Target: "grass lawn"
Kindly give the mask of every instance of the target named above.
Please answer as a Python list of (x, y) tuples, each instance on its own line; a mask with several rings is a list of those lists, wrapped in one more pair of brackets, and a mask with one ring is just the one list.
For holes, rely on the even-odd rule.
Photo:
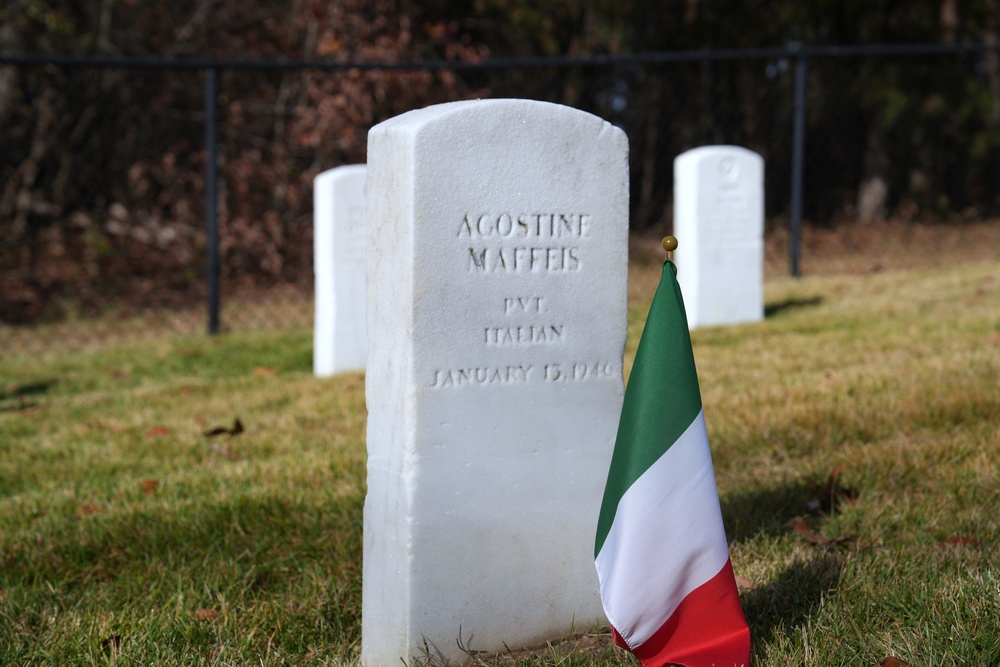
[[(361, 531), (365, 460), (363, 376), (317, 379), (311, 375), (311, 331), (155, 340), (67, 354), (0, 357), (0, 665), (356, 665), (360, 643)], [(979, 245), (964, 254), (943, 242), (916, 255), (882, 249), (877, 257), (858, 249), (846, 269), (835, 256), (806, 265), (807, 276), (796, 281), (769, 269), (766, 321), (752, 325), (696, 330), (693, 339), (730, 547), (753, 637), (754, 665), (875, 665), (892, 656), (909, 665), (1000, 665), (1000, 259), (983, 259)], [(570, 641), (533, 651), (479, 660), (489, 665), (637, 665), (610, 645), (606, 629), (595, 629)], [(638, 243), (631, 277), (628, 359), (632, 357), (659, 268), (651, 250)], [(968, 261), (938, 261), (950, 251)]]

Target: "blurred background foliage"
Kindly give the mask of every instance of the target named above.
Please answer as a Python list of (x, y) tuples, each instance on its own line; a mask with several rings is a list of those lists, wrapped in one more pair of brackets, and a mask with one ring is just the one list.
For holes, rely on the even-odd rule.
[[(585, 61), (592, 56), (661, 52), (870, 44), (998, 44), (999, 0), (899, 2), (884, 0), (820, 0), (813, 2), (746, 0), (422, 0), (7, 0), (0, 9), (0, 54), (16, 54), (416, 64), (409, 69), (284, 70), (220, 69), (220, 246), (224, 285), (229, 292), (282, 286), (311, 290), (312, 178), (329, 167), (364, 162), (368, 128), (406, 110), (452, 100), (498, 96), (540, 99), (582, 108), (625, 128), (631, 142), (632, 232), (659, 234), (671, 228), (673, 160), (680, 152), (704, 144), (739, 144), (761, 153), (766, 159), (766, 212), (770, 229), (787, 223), (791, 157), (793, 61), (749, 51), (742, 57), (675, 62)], [(204, 72), (197, 70), (0, 65), (0, 321), (10, 326), (100, 310), (112, 302), (142, 308), (178, 307), (204, 298), (205, 207)], [(888, 219), (958, 223), (993, 217), (1000, 207), (1000, 57), (988, 49), (921, 55), (814, 57), (808, 61), (806, 220), (811, 225), (869, 224)], [(548, 57), (559, 61), (476, 68), (489, 61)], [(444, 61), (463, 64), (463, 68), (418, 67)]]

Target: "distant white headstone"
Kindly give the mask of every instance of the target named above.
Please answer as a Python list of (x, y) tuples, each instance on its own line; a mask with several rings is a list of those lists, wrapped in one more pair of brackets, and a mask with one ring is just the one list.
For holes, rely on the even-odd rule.
[(314, 375), (328, 376), (336, 373), (365, 370), (367, 353), (366, 314), (366, 284), (365, 165), (350, 165), (327, 170), (314, 178), (314, 268), (315, 286), (314, 309)]
[(688, 151), (676, 157), (674, 163), (675, 183), (674, 234), (679, 241), (674, 256), (690, 327), (734, 324), (763, 320), (763, 210), (764, 173), (762, 156), (746, 149), (734, 146), (707, 146)]
[(621, 130), (589, 114), (559, 105), (525, 100), (489, 100), (443, 104), (404, 114), (371, 128), (368, 147), (369, 182), (368, 325), (371, 341), (366, 380), (368, 472), (364, 519), (362, 664), (372, 667), (397, 664), (427, 651), (438, 660), (469, 660), (456, 644), (484, 652), (536, 645), (604, 621), (593, 559), (596, 525), (623, 397), (622, 360), (626, 333), (628, 197), (627, 139)]

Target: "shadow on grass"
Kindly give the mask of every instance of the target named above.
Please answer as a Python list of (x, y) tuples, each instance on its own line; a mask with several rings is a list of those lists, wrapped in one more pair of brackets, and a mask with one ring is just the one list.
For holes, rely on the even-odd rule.
[[(52, 386), (56, 384), (57, 380), (46, 380), (37, 382), (20, 385), (16, 385), (10, 388), (0, 389), (0, 413), (11, 411), (18, 411), (33, 407), (36, 404), (28, 399), (31, 397), (47, 393)], [(12, 404), (4, 404), (8, 401), (12, 401)]]
[(825, 515), (837, 512), (841, 502), (856, 496), (856, 491), (838, 484), (833, 476), (829, 481), (804, 480), (774, 488), (720, 498), (727, 537), (734, 542), (743, 542), (760, 535), (775, 537), (792, 532), (791, 522), (793, 518), (813, 514)]
[(771, 643), (777, 630), (782, 629), (790, 633), (794, 627), (800, 625), (818, 608), (823, 597), (835, 588), (840, 578), (843, 556), (836, 552), (817, 550), (815, 557), (807, 562), (795, 564), (788, 568), (771, 584), (743, 592), (740, 597), (755, 645)]
[[(0, 583), (25, 603), (25, 628), (45, 625), (40, 611), (52, 604), (87, 615), (137, 604), (152, 610), (184, 608), (157, 621), (162, 625), (151, 638), (165, 641), (177, 634), (184, 642), (212, 644), (211, 632), (194, 640), (185, 633), (199, 608), (217, 609), (220, 600), (263, 622), (281, 622), (297, 629), (281, 639), (287, 651), (300, 651), (322, 639), (349, 646), (360, 636), (361, 580), (361, 521), (363, 492), (349, 492), (339, 496), (327, 496), (318, 501), (290, 500), (280, 495), (235, 495), (227, 500), (192, 503), (164, 510), (153, 497), (149, 506), (130, 511), (115, 512), (113, 503), (94, 509), (94, 513), (49, 524), (34, 541), (18, 544), (11, 552), (0, 556)], [(32, 632), (22, 638), (30, 644)]]
[(820, 305), (824, 299), (817, 296), (815, 297), (800, 299), (791, 299), (776, 303), (765, 305), (764, 312), (765, 318), (772, 317), (787, 311), (816, 306)]

